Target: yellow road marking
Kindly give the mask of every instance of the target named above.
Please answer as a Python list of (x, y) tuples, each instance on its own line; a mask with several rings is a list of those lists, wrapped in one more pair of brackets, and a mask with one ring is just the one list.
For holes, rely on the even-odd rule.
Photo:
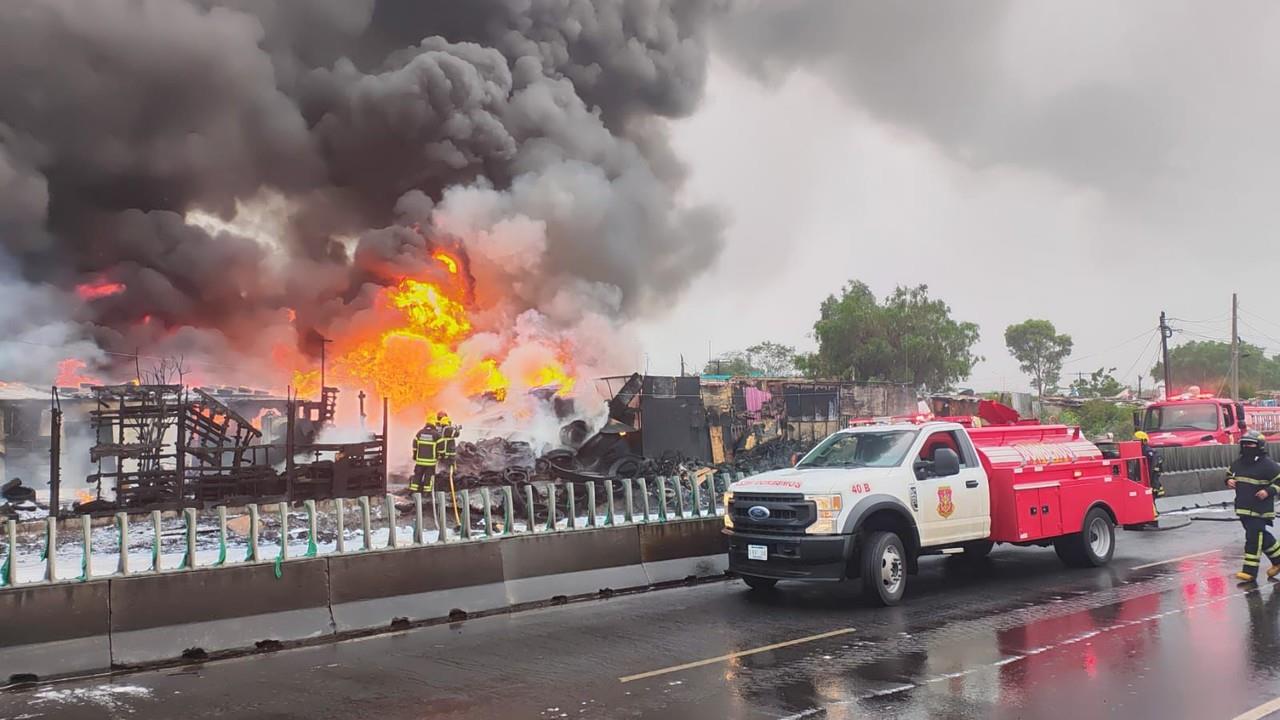
[(1209, 551), (1182, 556), (1174, 558), (1145, 564), (1137, 566), (1129, 569), (1134, 571), (1156, 566), (1177, 562), (1184, 560), (1220, 553), (1222, 550), (1213, 550)]
[(1279, 711), (1280, 711), (1280, 697), (1239, 715), (1232, 720), (1259, 720)]
[(855, 628), (845, 628), (828, 632), (732, 653), (711, 658), (619, 678), (620, 682), (626, 683), (704, 666), (742, 657), (847, 634), (855, 632)]

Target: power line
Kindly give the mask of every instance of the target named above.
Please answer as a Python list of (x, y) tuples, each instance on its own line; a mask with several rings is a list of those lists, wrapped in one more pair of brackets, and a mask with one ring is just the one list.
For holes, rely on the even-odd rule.
[(1129, 339), (1108, 348), (1077, 358), (1071, 358), (1063, 363), (1064, 366), (1069, 365), (1100, 356), (1126, 346), (1149, 335), (1153, 331), (1147, 330)]
[(1147, 351), (1150, 347), (1155, 338), (1159, 333), (1158, 329), (1149, 332), (1147, 342), (1139, 353), (1132, 364), (1126, 372), (1124, 377), (1132, 376), (1132, 372), (1141, 362)]

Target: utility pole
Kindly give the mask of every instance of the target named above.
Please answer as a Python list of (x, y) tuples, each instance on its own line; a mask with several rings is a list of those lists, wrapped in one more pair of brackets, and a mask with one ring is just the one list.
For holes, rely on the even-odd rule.
[(1240, 348), (1238, 329), (1238, 294), (1232, 293), (1232, 329), (1231, 352), (1231, 398), (1234, 402), (1239, 400), (1239, 370)]
[(1168, 340), (1173, 336), (1173, 330), (1167, 324), (1166, 314), (1163, 310), (1160, 315), (1161, 350), (1162, 354), (1163, 372), (1165, 388), (1165, 400), (1170, 399), (1171, 389), (1171, 370), (1169, 361)]

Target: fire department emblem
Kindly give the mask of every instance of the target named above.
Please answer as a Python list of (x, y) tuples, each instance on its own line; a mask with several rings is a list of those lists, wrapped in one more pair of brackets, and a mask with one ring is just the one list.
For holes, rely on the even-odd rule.
[(938, 499), (937, 512), (940, 517), (944, 518), (948, 518), (954, 513), (955, 509), (952, 496), (952, 490), (950, 486), (943, 486), (938, 488)]

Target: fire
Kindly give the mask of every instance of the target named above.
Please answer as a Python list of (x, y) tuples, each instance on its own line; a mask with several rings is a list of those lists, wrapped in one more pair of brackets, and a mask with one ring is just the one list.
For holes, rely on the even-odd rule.
[(320, 393), (320, 370), (314, 370), (312, 371), (296, 371), (293, 373), (292, 386), (298, 395), (304, 397), (315, 396)]
[(77, 501), (81, 504), (86, 504), (95, 500), (95, 495), (91, 492), (85, 489), (76, 490)]
[[(503, 354), (478, 356), (459, 348), (477, 332), (469, 304), (472, 296), (467, 285), (470, 275), (464, 271), (466, 258), (436, 249), (430, 256), (450, 273), (448, 278), (407, 277), (380, 290), (369, 318), (378, 324), (334, 334), (329, 371), (331, 385), (371, 389), (376, 396), (388, 399), (394, 410), (429, 407), (449, 391), (469, 397), (487, 396), (504, 401), (514, 381), (518, 387), (556, 387), (558, 394), (568, 395), (575, 383), (562, 355), (532, 372), (516, 371), (513, 378), (502, 371)], [(318, 370), (294, 371), (293, 384), (303, 396), (319, 393)], [(281, 352), (278, 363), (288, 354)]]
[(457, 275), (459, 268), (457, 260), (442, 250), (437, 250), (432, 257), (444, 265), (450, 274)]
[(571, 392), (576, 380), (566, 372), (562, 365), (554, 363), (540, 367), (527, 378), (528, 385), (535, 388), (540, 387), (553, 387), (558, 386), (557, 395), (564, 396)]
[(296, 322), (297, 318), (297, 314), (295, 309), (291, 308), (286, 308), (288, 318), (291, 323)]
[(57, 366), (58, 372), (54, 384), (60, 387), (77, 387), (82, 384), (101, 384), (99, 380), (91, 376), (81, 374), (87, 363), (74, 358), (68, 358), (59, 362)]
[(102, 280), (98, 280), (93, 282), (80, 284), (76, 286), (75, 291), (80, 298), (86, 301), (92, 301), (115, 295), (124, 292), (126, 288), (125, 284)]

